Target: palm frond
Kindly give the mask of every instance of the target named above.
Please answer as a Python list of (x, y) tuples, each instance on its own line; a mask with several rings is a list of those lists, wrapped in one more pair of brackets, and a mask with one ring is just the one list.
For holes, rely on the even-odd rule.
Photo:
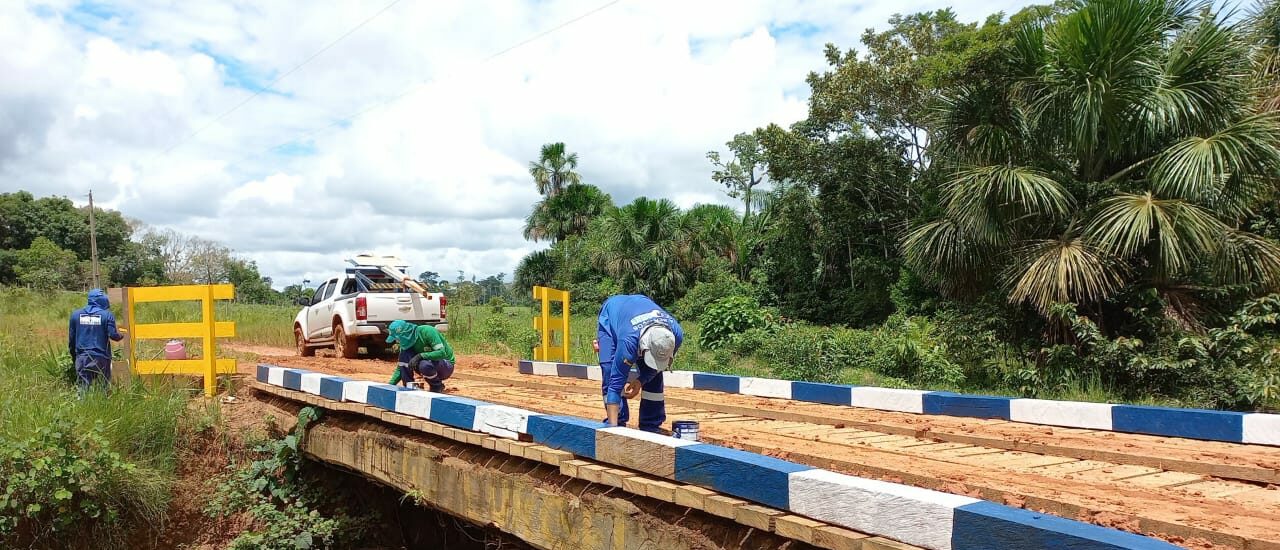
[(1161, 136), (1170, 134), (1181, 135), (1213, 132), (1232, 119), (1232, 115), (1247, 98), (1248, 72), (1247, 50), (1239, 32), (1233, 25), (1225, 24), (1209, 13), (1198, 19), (1194, 25), (1178, 33), (1167, 49), (1160, 76), (1151, 91), (1139, 105), (1139, 118), (1148, 134), (1144, 139), (1149, 143), (1156, 143)]
[(1197, 261), (1213, 253), (1227, 230), (1226, 226), (1209, 212), (1191, 203), (1177, 199), (1157, 199), (1150, 193), (1140, 195), (1122, 194), (1104, 200), (1086, 228), (1086, 237), (1092, 245), (1109, 254), (1121, 258), (1133, 258), (1146, 249), (1152, 254), (1148, 258), (1161, 274), (1170, 275), (1184, 273), (1193, 267)]
[(1213, 270), (1219, 281), (1229, 285), (1237, 285), (1253, 289), (1274, 292), (1280, 285), (1280, 245), (1264, 237), (1241, 230), (1232, 230), (1227, 232), (1221, 246), (1217, 250), (1212, 262)]
[(974, 288), (985, 269), (987, 256), (984, 247), (972, 239), (961, 225), (948, 218), (944, 218), (922, 224), (908, 231), (902, 240), (901, 246), (908, 265), (947, 293), (958, 294)]
[(983, 240), (996, 242), (1006, 235), (1010, 226), (1014, 221), (1028, 216), (1036, 218), (1035, 223), (1043, 225), (1044, 219), (1055, 220), (1064, 218), (1074, 205), (1074, 200), (1063, 186), (1042, 172), (1026, 167), (995, 165), (974, 168), (960, 172), (947, 184), (947, 209), (950, 216)]
[(1016, 254), (1016, 258), (1006, 273), (1006, 279), (1010, 287), (1009, 301), (1014, 304), (1027, 302), (1043, 314), (1047, 314), (1053, 305), (1064, 303), (1097, 303), (1112, 295), (1124, 282), (1115, 262), (1078, 236), (1065, 236), (1061, 239), (1033, 241)]
[(1207, 137), (1188, 137), (1169, 147), (1156, 158), (1151, 173), (1154, 190), (1164, 196), (1172, 196), (1207, 205), (1225, 207), (1229, 216), (1239, 216), (1265, 191), (1265, 187), (1250, 185), (1256, 176), (1270, 179), (1280, 172), (1280, 112), (1270, 112), (1249, 117), (1233, 124)]

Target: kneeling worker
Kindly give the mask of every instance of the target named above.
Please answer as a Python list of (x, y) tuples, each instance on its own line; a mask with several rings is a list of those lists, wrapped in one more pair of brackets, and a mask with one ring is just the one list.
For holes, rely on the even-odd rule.
[(431, 391), (441, 393), (446, 389), (443, 382), (453, 374), (455, 357), (451, 347), (440, 332), (435, 327), (428, 325), (418, 326), (403, 320), (395, 320), (388, 327), (388, 343), (398, 343), (400, 350), (397, 370), (389, 382), (393, 385), (402, 382), (406, 385), (413, 382), (415, 372), (423, 377), (427, 382)]
[[(602, 388), (607, 416), (606, 421), (610, 426), (626, 426), (629, 416), (627, 401), (624, 395), (624, 386), (632, 385), (627, 393), (634, 396), (634, 385), (640, 384), (639, 429), (658, 433), (666, 418), (662, 372), (670, 369), (674, 355), (681, 345), (683, 337), (682, 329), (674, 317), (645, 295), (615, 295), (605, 301), (599, 314), (597, 332), (599, 360), (602, 371)], [(627, 383), (632, 366), (637, 367), (638, 377), (635, 382)]]

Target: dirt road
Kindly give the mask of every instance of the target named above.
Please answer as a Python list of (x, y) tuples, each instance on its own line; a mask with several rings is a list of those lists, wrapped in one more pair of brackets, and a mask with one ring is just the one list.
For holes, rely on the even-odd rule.
[[(669, 419), (698, 419), (705, 440), (843, 472), (973, 496), (1160, 537), (1193, 548), (1280, 549), (1280, 492), (1277, 488), (1280, 449), (950, 417), (914, 415), (673, 388), (667, 397)], [(450, 393), (542, 412), (593, 418), (602, 416), (598, 382), (519, 375), (512, 360), (482, 356), (460, 357)], [(236, 351), (255, 354), (262, 362), (385, 382), (395, 367), (386, 360), (347, 360), (328, 357), (300, 358), (288, 349), (233, 346)], [(241, 362), (242, 372), (252, 375), (253, 363)]]

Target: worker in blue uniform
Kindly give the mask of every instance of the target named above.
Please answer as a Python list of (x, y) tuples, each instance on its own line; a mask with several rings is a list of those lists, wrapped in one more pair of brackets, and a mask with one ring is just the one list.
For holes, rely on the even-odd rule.
[[(682, 343), (683, 333), (680, 325), (674, 317), (648, 297), (643, 295), (614, 295), (605, 300), (598, 318), (597, 338), (599, 349), (599, 360), (602, 371), (602, 388), (607, 416), (605, 420), (610, 426), (625, 426), (630, 418), (624, 389), (633, 394), (635, 385), (640, 385), (639, 429), (659, 433), (666, 418), (662, 372), (670, 369), (676, 352)], [(635, 382), (628, 382), (633, 366), (638, 371)]]
[(78, 387), (82, 393), (100, 379), (105, 383), (109, 383), (111, 376), (111, 353), (109, 341), (122, 341), (124, 330), (118, 330), (106, 295), (101, 289), (93, 289), (88, 294), (87, 305), (73, 312), (69, 318), (68, 339), (68, 350), (74, 361)]

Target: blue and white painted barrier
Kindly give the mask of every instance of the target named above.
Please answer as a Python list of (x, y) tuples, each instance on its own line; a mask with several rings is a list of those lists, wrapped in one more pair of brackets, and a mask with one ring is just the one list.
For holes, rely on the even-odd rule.
[[(1006, 420), (1045, 425), (1239, 443), (1280, 446), (1280, 414), (1238, 412), (1015, 398), (932, 391), (827, 384), (685, 371), (672, 371), (664, 374), (665, 387), (707, 390), (746, 395), (910, 413)], [(599, 366), (519, 361), (519, 372), (526, 374), (567, 377), (597, 380), (601, 379)]]
[[(1057, 548), (1075, 550), (1164, 550), (1178, 547), (1148, 537), (968, 497), (837, 473), (741, 450), (673, 438), (629, 428), (609, 427), (600, 422), (565, 416), (547, 415), (482, 401), (268, 365), (257, 366), (257, 381), (331, 398), (364, 403), (446, 425), (515, 440), (522, 434), (541, 445), (570, 452), (580, 457), (702, 487), (839, 526), (935, 550), (986, 550), (1020, 548)], [(772, 395), (809, 395), (826, 399), (840, 395), (841, 387), (820, 385), (786, 386), (775, 381), (757, 382), (710, 378), (712, 386), (744, 388)], [(903, 399), (897, 394), (890, 394), (893, 401)]]

